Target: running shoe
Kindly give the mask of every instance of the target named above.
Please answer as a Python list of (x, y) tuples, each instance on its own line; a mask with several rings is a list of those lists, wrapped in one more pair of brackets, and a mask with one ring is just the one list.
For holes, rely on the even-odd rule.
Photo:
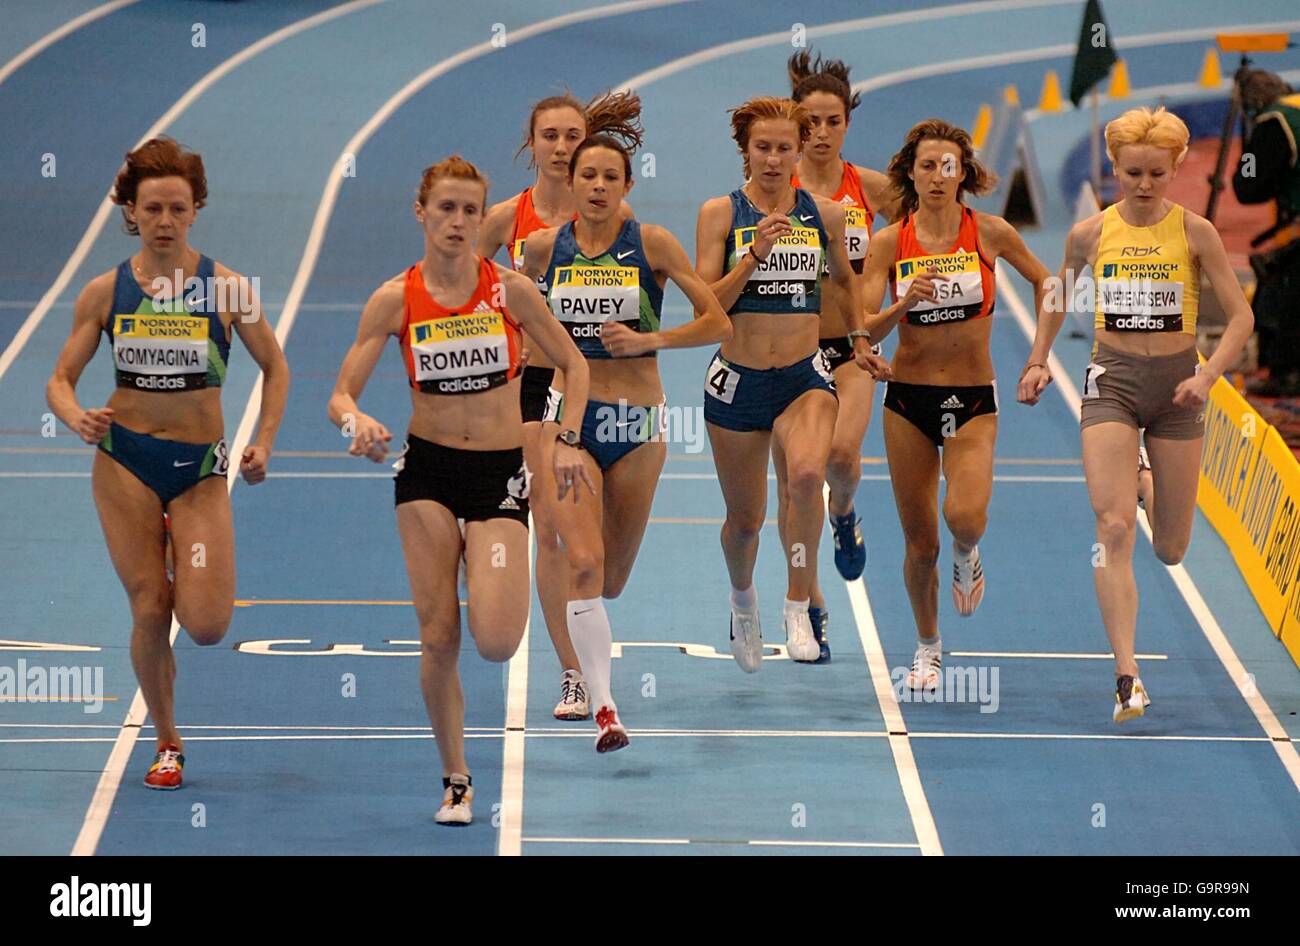
[(590, 719), (591, 715), (586, 685), (579, 671), (565, 670), (561, 680), (561, 698), (554, 711), (554, 718), (561, 720), (574, 721)]
[(759, 613), (757, 607), (747, 610), (731, 606), (730, 639), (731, 651), (741, 670), (747, 673), (756, 673), (761, 669), (763, 648)]
[(915, 653), (911, 668), (906, 680), (906, 685), (913, 691), (938, 689), (942, 657), (941, 650), (941, 643), (920, 644)]
[(843, 516), (829, 515), (834, 546), (834, 561), (839, 574), (847, 581), (856, 580), (862, 575), (865, 567), (867, 554), (859, 526), (859, 521), (852, 508)]
[(1120, 723), (1144, 715), (1145, 709), (1152, 704), (1140, 678), (1129, 675), (1122, 675), (1117, 678), (1116, 695), (1116, 704), (1113, 711), (1113, 722)]
[(958, 614), (962, 616), (970, 616), (978, 609), (984, 594), (985, 584), (979, 552), (977, 546), (967, 555), (962, 555), (954, 542), (954, 572), (952, 590), (953, 601)]
[(601, 753), (611, 752), (624, 748), (630, 743), (626, 730), (618, 719), (616, 708), (607, 705), (601, 707), (596, 713), (596, 719), (599, 729), (596, 745), (596, 752)]
[(786, 649), (791, 659), (799, 662), (814, 663), (820, 658), (820, 647), (814, 635), (808, 609), (794, 610), (787, 608), (784, 614), (784, 622), (786, 634)]
[(176, 790), (182, 786), (182, 774), (185, 758), (176, 744), (166, 744), (160, 748), (144, 780), (146, 788), (161, 790)]
[(808, 613), (814, 637), (819, 646), (820, 656), (811, 663), (820, 664), (830, 663), (831, 659), (831, 652), (829, 647), (827, 631), (829, 620), (828, 612), (824, 609), (809, 606)]
[(472, 779), (468, 776), (454, 772), (450, 777), (443, 777), (444, 794), (442, 804), (435, 815), (435, 821), (439, 824), (458, 826), (467, 825), (472, 821), (471, 805), (473, 797)]

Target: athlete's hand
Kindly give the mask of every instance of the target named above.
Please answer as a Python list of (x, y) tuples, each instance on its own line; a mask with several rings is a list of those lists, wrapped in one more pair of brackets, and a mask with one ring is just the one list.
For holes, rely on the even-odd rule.
[(638, 332), (621, 323), (610, 322), (603, 325), (601, 336), (601, 341), (606, 350), (614, 357), (618, 358), (638, 356), (658, 348), (658, 333), (644, 333)]
[(871, 351), (870, 347), (866, 346), (864, 351), (855, 351), (855, 362), (859, 368), (871, 374), (872, 378), (878, 381), (892, 379), (892, 369), (887, 359), (882, 355), (878, 355)]
[(910, 311), (917, 304), (922, 301), (933, 301), (936, 297), (935, 280), (947, 281), (947, 277), (940, 276), (936, 269), (930, 269), (922, 273), (918, 274), (912, 281), (902, 301), (906, 311)]
[(584, 451), (557, 441), (553, 458), (553, 471), (558, 489), (557, 500), (562, 502), (571, 487), (573, 492), (573, 500), (575, 504), (579, 501), (580, 495), (579, 481), (584, 482), (592, 496), (596, 495), (596, 489), (589, 477), (583, 458)]
[(1176, 388), (1172, 399), (1175, 406), (1199, 409), (1203, 408), (1209, 396), (1209, 392), (1215, 381), (1208, 372), (1201, 370), (1192, 377), (1181, 381)]
[(1035, 364), (1027, 367), (1019, 380), (1017, 390), (1017, 397), (1018, 401), (1032, 406), (1038, 403), (1042, 393), (1053, 380), (1051, 373), (1045, 366)]
[(243, 452), (240, 464), (240, 473), (248, 485), (255, 485), (264, 481), (267, 475), (267, 465), (269, 458), (269, 450), (263, 446), (249, 444)]
[(393, 435), (379, 422), (370, 416), (362, 414), (357, 418), (355, 431), (349, 451), (353, 456), (364, 456), (376, 463), (382, 463), (387, 455), (389, 442)]
[(755, 241), (750, 248), (750, 253), (754, 255), (756, 260), (762, 261), (767, 259), (775, 243), (782, 237), (791, 233), (793, 229), (787, 216), (779, 213), (772, 213), (760, 220), (756, 227)]
[(88, 444), (98, 444), (107, 434), (110, 429), (114, 412), (110, 407), (86, 409), (77, 420), (73, 430)]

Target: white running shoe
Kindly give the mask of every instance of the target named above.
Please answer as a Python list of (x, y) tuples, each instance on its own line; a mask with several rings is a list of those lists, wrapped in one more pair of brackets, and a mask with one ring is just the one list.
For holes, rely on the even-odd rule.
[(969, 555), (963, 556), (954, 542), (954, 573), (952, 589), (952, 595), (955, 607), (960, 616), (970, 616), (978, 609), (984, 594), (985, 584), (978, 547), (973, 548)]
[(442, 804), (435, 815), (435, 820), (438, 824), (453, 825), (468, 825), (472, 820), (471, 805), (473, 794), (470, 778), (464, 774), (455, 773), (443, 779), (445, 791)]
[(554, 718), (569, 721), (586, 720), (592, 716), (585, 681), (577, 670), (565, 670), (561, 680), (561, 698), (554, 710)]
[(784, 617), (787, 653), (792, 660), (808, 662), (816, 661), (820, 656), (820, 647), (814, 635), (807, 608), (800, 610), (786, 609)]
[(756, 673), (762, 668), (762, 642), (761, 627), (758, 608), (748, 609), (741, 609), (731, 605), (730, 642), (731, 650), (740, 669), (747, 673)]
[(910, 671), (905, 684), (913, 691), (938, 689), (942, 657), (941, 652), (941, 641), (931, 645), (920, 644), (916, 650)]
[(1120, 723), (1144, 715), (1145, 709), (1152, 704), (1142, 682), (1137, 676), (1124, 675), (1117, 678), (1116, 704), (1113, 711), (1113, 722)]

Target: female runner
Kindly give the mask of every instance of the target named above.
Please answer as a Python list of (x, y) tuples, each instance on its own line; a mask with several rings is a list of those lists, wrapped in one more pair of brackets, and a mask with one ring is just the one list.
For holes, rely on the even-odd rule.
[(733, 320), (734, 333), (710, 363), (705, 382), (705, 416), (727, 514), (720, 536), (731, 581), (731, 648), (742, 671), (754, 673), (761, 669), (762, 643), (758, 604), (752, 576), (767, 499), (767, 462), (773, 441), (786, 458), (789, 511), (785, 538), (788, 580), (784, 617), (789, 657), (812, 662), (821, 654), (807, 613), (822, 515), (822, 487), (836, 413), (835, 384), (825, 355), (818, 348), (823, 264), (829, 262), (829, 279), (841, 292), (858, 367), (878, 371), (886, 362), (872, 353), (863, 326), (862, 296), (845, 250), (845, 215), (841, 204), (791, 185), (795, 165), (812, 132), (812, 118), (807, 108), (789, 99), (756, 98), (733, 110), (732, 127), (748, 182), (727, 196), (710, 199), (701, 207), (697, 228), (697, 269)]
[[(558, 226), (576, 217), (576, 203), (568, 184), (571, 157), (577, 145), (590, 135), (611, 134), (625, 141), (639, 138), (639, 99), (635, 94), (623, 92), (602, 94), (585, 104), (571, 94), (547, 97), (532, 106), (524, 147), (530, 151), (530, 167), (537, 167), (536, 183), (488, 210), (480, 230), (478, 253), (490, 260), (504, 244), (514, 270), (523, 267), (526, 238), (537, 230)], [(559, 545), (548, 496), (542, 490), (532, 496), (537, 588), (547, 629), (562, 669), (560, 699), (553, 713), (558, 720), (577, 720), (591, 718), (587, 686), (565, 626), (565, 610), (569, 584), (567, 558)], [(524, 336), (528, 354), (520, 386), (526, 460), (532, 470), (542, 469), (541, 421), (554, 372), (550, 359)], [(619, 212), (625, 217), (633, 216), (626, 203)]]
[[(115, 183), (112, 201), (121, 206), (127, 232), (140, 238), (140, 252), (89, 282), (75, 302), (72, 330), (46, 388), (51, 411), (86, 442), (98, 446), (92, 470), (92, 489), (110, 556), (128, 597), (132, 614), (131, 661), (157, 736), (157, 755), (144, 780), (149, 789), (175, 790), (182, 786), (185, 747), (174, 720), (175, 659), (170, 634), (173, 617), (200, 647), (219, 643), (229, 626), (234, 604), (235, 572), (232, 517), (227, 482), (228, 456), (220, 398), (229, 358), (231, 329), (237, 332), (264, 375), (259, 430), (240, 458), (240, 472), (250, 486), (262, 482), (286, 401), (289, 378), (288, 364), (243, 277), (188, 245), (188, 234), (208, 196), (202, 158), (166, 137), (152, 139), (128, 155)], [(77, 380), (97, 349), (101, 334), (107, 337), (115, 362), (116, 386), (105, 407), (84, 409), (76, 397)], [(170, 577), (165, 552), (168, 525), (175, 548), (203, 552), (179, 555)]]
[[(849, 163), (840, 156), (851, 114), (861, 96), (851, 91), (848, 66), (838, 60), (812, 60), (809, 50), (794, 54), (787, 64), (794, 100), (804, 105), (813, 117), (813, 131), (796, 168), (791, 184), (841, 203), (845, 209), (846, 253), (859, 280), (877, 210), (891, 221), (897, 213), (898, 197), (887, 177), (880, 172)], [(829, 361), (835, 382), (839, 404), (827, 466), (828, 502), (836, 568), (845, 580), (856, 580), (865, 569), (866, 551), (853, 503), (861, 476), (860, 449), (869, 425), (876, 380), (853, 365), (852, 345), (847, 336), (848, 324), (840, 309), (844, 302), (832, 283), (827, 282), (821, 313), (819, 346)], [(821, 651), (816, 663), (829, 663), (828, 615), (815, 570), (812, 575), (809, 617)], [(773, 458), (778, 484), (778, 523), (784, 540), (787, 510), (785, 458), (778, 445), (773, 446)]]
[[(1163, 108), (1129, 110), (1106, 126), (1106, 144), (1122, 197), (1115, 205), (1075, 225), (1068, 234), (1059, 284), (1091, 267), (1095, 292), (1095, 342), (1082, 393), (1081, 420), (1084, 470), (1105, 564), (1092, 570), (1104, 626), (1116, 659), (1115, 723), (1143, 715), (1150, 700), (1134, 656), (1138, 596), (1132, 568), (1137, 505), (1144, 505), (1157, 558), (1169, 566), (1181, 561), (1189, 544), (1198, 487), (1206, 402), (1213, 384), (1236, 359), (1253, 331), (1254, 318), (1227, 258), (1221, 238), (1212, 223), (1166, 198), (1167, 190), (1187, 152), (1189, 133), (1183, 121)], [(1018, 388), (1019, 400), (1033, 405), (1052, 378), (1045, 364), (1064, 317), (1064, 306), (1039, 306), (1038, 331)], [(1229, 323), (1212, 357), (1200, 365), (1195, 342), (1201, 273), (1208, 276)], [(1150, 466), (1139, 461), (1141, 430)]]
[(874, 307), (889, 281), (896, 302), (867, 320), (873, 341), (880, 341), (898, 324), (900, 336), (885, 396), (884, 431), (890, 474), (906, 546), (904, 576), (920, 640), (906, 684), (914, 690), (938, 687), (942, 645), (938, 625), (938, 486), (941, 467), (946, 481), (942, 515), (953, 537), (954, 569), (952, 596), (959, 615), (969, 616), (978, 608), (984, 593), (984, 578), (977, 545), (987, 526), (997, 422), (996, 386), (989, 346), (995, 297), (995, 261), (1002, 256), (1033, 285), (1040, 300), (1051, 273), (1028, 249), (1014, 228), (1000, 217), (972, 211), (960, 200), (965, 193), (986, 194), (995, 178), (976, 161), (968, 132), (935, 118), (915, 125), (888, 166), (889, 175), (902, 196), (902, 219), (874, 235), (865, 267), (865, 296)]
[[(532, 277), (544, 273), (552, 313), (590, 363), (591, 397), (582, 416), (577, 414), (559, 385), (550, 391), (542, 439), (548, 450), (559, 424), (582, 428), (579, 441), (589, 477), (601, 489), (595, 502), (560, 505), (555, 513), (568, 558), (571, 586), (566, 607), (568, 632), (590, 690), (598, 727), (597, 752), (626, 747), (628, 740), (611, 693), (610, 668), (612, 634), (602, 598), (618, 598), (626, 584), (643, 537), (667, 449), (662, 437), (667, 418), (656, 356), (658, 349), (693, 347), (725, 340), (732, 332), (726, 315), (674, 236), (663, 228), (623, 217), (619, 207), (633, 185), (631, 151), (611, 137), (601, 135), (582, 141), (571, 160), (571, 184), (578, 211), (578, 220), (534, 234), (528, 243), (524, 273)], [(698, 313), (692, 323), (667, 330), (659, 329), (665, 280), (673, 279)]]
[[(356, 403), (390, 336), (398, 337), (410, 382), (413, 409), (406, 445), (394, 468), (397, 517), (421, 638), (421, 686), (443, 766), (444, 799), (435, 819), (442, 824), (468, 824), (472, 818), (472, 782), (463, 742), (464, 701), (457, 668), (461, 636), (457, 584), (458, 563), (464, 555), (468, 581), (468, 623), (481, 657), (494, 662), (508, 661), (518, 647), (529, 612), (528, 471), (523, 459), (518, 387), (522, 326), (564, 373), (575, 403), (586, 405), (587, 365), (550, 315), (531, 281), (474, 253), (488, 190), (486, 178), (471, 164), (454, 155), (424, 170), (414, 209), (424, 235), (423, 260), (383, 284), (370, 298), (361, 316), (357, 337), (345, 358), (328, 408), (332, 422), (353, 432), (352, 453), (383, 463), (392, 435), (381, 422), (361, 412)], [(567, 447), (554, 451), (553, 460), (561, 496), (587, 477), (578, 451)]]

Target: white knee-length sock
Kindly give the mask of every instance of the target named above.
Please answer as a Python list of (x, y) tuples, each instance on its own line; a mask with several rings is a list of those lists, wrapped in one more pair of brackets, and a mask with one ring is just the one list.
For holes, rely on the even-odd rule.
[(607, 614), (601, 598), (568, 601), (566, 610), (568, 628), (571, 641), (577, 654), (582, 672), (588, 686), (591, 706), (593, 713), (603, 706), (616, 707), (610, 690), (612, 634)]

